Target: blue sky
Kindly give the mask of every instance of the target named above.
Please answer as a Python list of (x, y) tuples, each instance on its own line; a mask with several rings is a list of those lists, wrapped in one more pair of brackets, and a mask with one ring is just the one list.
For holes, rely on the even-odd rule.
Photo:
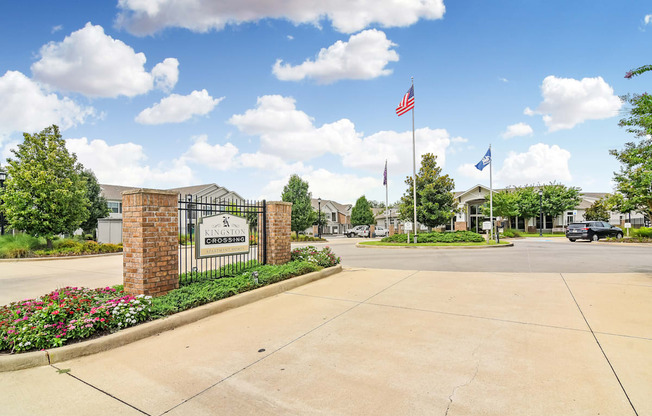
[(558, 182), (590, 192), (612, 192), (611, 174), (620, 167), (608, 152), (635, 138), (616, 125), (626, 110), (617, 96), (646, 90), (649, 80), (644, 76), (625, 80), (626, 70), (650, 63), (652, 48), (652, 6), (641, 1), (523, 1), (361, 0), (355, 3), (343, 0), (245, 0), (237, 2), (146, 0), (49, 2), (29, 0), (2, 4), (0, 29), (0, 164), (22, 138), (22, 132), (36, 132), (53, 123), (61, 127), (68, 146), (85, 166), (94, 170), (102, 184), (165, 188), (213, 182), (240, 193), (244, 198), (277, 200), (291, 173), (307, 179), (313, 196), (352, 204), (361, 195), (384, 202), (383, 167), (388, 159), (389, 201), (397, 201), (405, 191), (404, 178), (412, 172), (412, 114), (396, 117), (395, 109), (414, 77), (417, 169), (421, 153), (434, 152), (443, 171), (455, 180), (455, 190), (465, 190), (479, 183), (489, 186), (489, 168), (481, 172), (473, 167), (492, 144), (494, 187)]

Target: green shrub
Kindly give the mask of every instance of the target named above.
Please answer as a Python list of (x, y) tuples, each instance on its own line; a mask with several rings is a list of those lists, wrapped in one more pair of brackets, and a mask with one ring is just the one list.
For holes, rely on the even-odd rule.
[(55, 241), (53, 244), (53, 248), (58, 249), (65, 249), (70, 248), (81, 247), (82, 245), (81, 243), (76, 241), (73, 239), (66, 238), (66, 239)]
[[(231, 277), (226, 277), (187, 284), (160, 297), (153, 299), (152, 310), (152, 317), (156, 318), (172, 314), (231, 296), (273, 283), (321, 269), (317, 264), (303, 261), (297, 261), (279, 265), (258, 265)], [(258, 283), (254, 280), (254, 271), (257, 275)]]
[[(449, 243), (472, 242), (484, 242), (485, 238), (479, 234), (469, 231), (455, 231), (453, 232), (435, 232), (418, 234), (417, 241), (419, 243)], [(380, 242), (397, 243), (407, 243), (407, 234), (395, 234), (395, 235), (383, 238)]]
[(84, 253), (88, 253), (90, 254), (94, 253), (98, 253), (99, 251), (100, 244), (94, 241), (85, 241), (82, 246), (82, 250)]
[(516, 237), (521, 237), (521, 233), (516, 230), (512, 229), (505, 229), (503, 233), (502, 232), (503, 237), (513, 238)]
[(228, 264), (218, 269), (208, 270), (201, 272), (196, 271), (187, 273), (180, 274), (179, 279), (180, 285), (187, 285), (196, 282), (234, 276), (242, 273), (251, 268), (258, 266), (259, 262), (256, 260), (251, 260), (244, 262), (237, 262), (232, 264)]
[(632, 229), (632, 236), (642, 238), (652, 238), (652, 227), (642, 227), (638, 229)]

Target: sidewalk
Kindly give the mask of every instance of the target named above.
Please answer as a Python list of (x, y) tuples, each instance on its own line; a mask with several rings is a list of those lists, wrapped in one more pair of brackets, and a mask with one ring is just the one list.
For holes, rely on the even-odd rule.
[[(346, 269), (339, 274), (219, 315), (110, 351), (45, 367), (0, 374), (2, 415), (42, 414), (47, 415), (250, 415), (398, 415), (620, 415), (652, 415), (652, 276), (648, 274), (539, 274), (436, 272), (363, 269)], [(59, 375), (57, 369), (70, 371)]]

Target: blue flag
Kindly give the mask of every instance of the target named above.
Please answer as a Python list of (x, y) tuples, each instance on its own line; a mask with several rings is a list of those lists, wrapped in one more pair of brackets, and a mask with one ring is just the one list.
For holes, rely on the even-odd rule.
[(485, 167), (491, 163), (491, 148), (489, 148), (486, 153), (485, 155), (480, 162), (478, 162), (475, 166), (477, 169), (482, 171)]

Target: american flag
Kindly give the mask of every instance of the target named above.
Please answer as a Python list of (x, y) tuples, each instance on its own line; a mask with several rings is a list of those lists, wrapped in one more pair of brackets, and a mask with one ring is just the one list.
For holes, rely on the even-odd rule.
[(384, 172), (383, 178), (384, 177), (383, 185), (387, 185), (387, 160), (386, 162)]
[(414, 108), (414, 89), (412, 85), (409, 90), (404, 96), (396, 110), (397, 115), (400, 116), (406, 113)]

